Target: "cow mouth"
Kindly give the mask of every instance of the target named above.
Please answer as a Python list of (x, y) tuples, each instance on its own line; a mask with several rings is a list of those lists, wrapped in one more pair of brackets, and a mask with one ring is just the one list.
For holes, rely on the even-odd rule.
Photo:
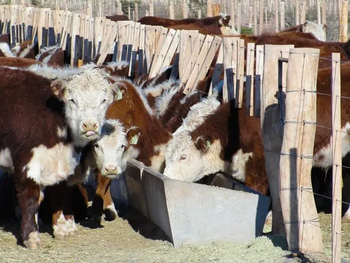
[(97, 137), (98, 136), (97, 132), (93, 131), (87, 131), (84, 133), (83, 134), (85, 137), (91, 139), (89, 138), (93, 139)]
[(115, 179), (119, 178), (121, 174), (111, 173), (106, 173), (102, 175), (110, 179)]

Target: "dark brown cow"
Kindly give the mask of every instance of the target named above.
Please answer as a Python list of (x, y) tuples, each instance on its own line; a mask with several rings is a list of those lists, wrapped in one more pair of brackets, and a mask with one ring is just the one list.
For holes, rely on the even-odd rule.
[[(257, 45), (271, 44), (280, 45), (293, 44), (296, 48), (301, 47), (305, 47), (316, 48), (320, 49), (320, 53), (319, 68), (330, 67), (332, 62), (330, 61), (332, 53), (341, 53), (341, 60), (349, 60), (347, 49), (345, 52), (344, 47), (345, 43), (337, 42), (326, 42), (317, 40), (311, 33), (293, 32), (286, 32), (282, 32), (271, 34), (264, 34), (257, 36), (253, 36), (243, 35), (239, 36), (244, 39), (246, 43), (254, 43)], [(325, 57), (327, 59), (321, 59)]]
[[(36, 248), (40, 242), (38, 231), (37, 216), (39, 205), (42, 199), (42, 191), (46, 187), (63, 181), (73, 174), (76, 166), (79, 162), (81, 149), (99, 136), (108, 105), (113, 101), (114, 95), (113, 85), (109, 81), (110, 76), (101, 70), (88, 66), (77, 76), (72, 76), (69, 81), (58, 80), (52, 83), (48, 80), (29, 71), (0, 67), (0, 110), (2, 114), (0, 121), (0, 168), (11, 173), (16, 187), (18, 201), (22, 212), (22, 221), (20, 233), (24, 245), (29, 248)], [(72, 234), (76, 229), (73, 217), (62, 213), (64, 207), (61, 207), (60, 212), (53, 219), (54, 236), (62, 236)]]
[(191, 18), (179, 20), (175, 20), (157, 17), (151, 16), (144, 17), (137, 21), (142, 24), (158, 26), (163, 26), (168, 28), (179, 29), (194, 30), (198, 30), (202, 34), (222, 35), (221, 27), (229, 27), (229, 24), (231, 17), (229, 16), (220, 15), (220, 16), (201, 18), (203, 19), (195, 19)]
[(106, 16), (106, 18), (111, 20), (115, 22), (120, 21), (129, 21), (129, 20), (128, 16), (124, 15), (112, 15), (110, 16)]
[(17, 67), (25, 68), (36, 64), (41, 64), (41, 62), (39, 62), (34, 59), (27, 58), (11, 57), (0, 57), (0, 66)]

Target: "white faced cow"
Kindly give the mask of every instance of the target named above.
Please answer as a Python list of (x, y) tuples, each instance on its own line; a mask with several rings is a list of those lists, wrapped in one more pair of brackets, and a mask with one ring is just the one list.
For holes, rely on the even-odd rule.
[[(22, 214), (22, 220), (20, 234), (25, 246), (29, 248), (36, 248), (40, 242), (38, 231), (37, 214), (39, 205), (43, 197), (42, 192), (45, 187), (59, 183), (74, 173), (74, 170), (79, 162), (82, 148), (92, 141), (98, 138), (101, 132), (101, 128), (105, 120), (105, 112), (115, 97), (114, 87), (109, 80), (109, 75), (104, 71), (89, 65), (84, 67), (80, 74), (72, 76), (68, 81), (58, 80), (52, 82), (47, 79), (25, 70), (5, 68), (0, 68), (0, 110), (1, 114), (0, 123), (0, 167), (12, 173)], [(61, 212), (56, 212), (53, 218), (54, 236), (64, 236), (70, 234), (76, 230), (74, 219), (66, 216)]]

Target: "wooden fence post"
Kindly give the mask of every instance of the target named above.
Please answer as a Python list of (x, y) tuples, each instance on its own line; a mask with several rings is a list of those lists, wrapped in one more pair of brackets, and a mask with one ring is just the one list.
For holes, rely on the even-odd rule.
[(259, 7), (259, 34), (262, 34), (264, 26), (264, 0), (260, 0)]
[(246, 101), (247, 111), (249, 114), (249, 116), (253, 116), (254, 112), (254, 88), (253, 90), (254, 84), (254, 61), (255, 55), (254, 57), (255, 51), (255, 44), (253, 43), (248, 43), (247, 46), (247, 53), (246, 74)]
[(138, 3), (135, 3), (135, 8), (134, 6), (135, 10), (135, 14), (134, 21), (138, 21), (139, 19), (139, 18)]
[(212, 17), (213, 15), (213, 4), (212, 0), (207, 0), (207, 17)]
[(153, 0), (150, 0), (149, 5), (149, 14), (150, 16), (154, 16), (154, 7)]
[(311, 178), (311, 173), (316, 125), (316, 88), (319, 57), (320, 50), (308, 48), (296, 48), (290, 50), (287, 77), (287, 86), (285, 104), (286, 110), (284, 124), (284, 133), (280, 161), (280, 195), (288, 245), (290, 251), (299, 251), (303, 253), (317, 252), (320, 253), (323, 251), (322, 242), (322, 235), (312, 189)]
[[(268, 177), (269, 185), (271, 194), (273, 215), (272, 216), (273, 220), (272, 225), (272, 234), (285, 235), (285, 228), (284, 228), (282, 211), (279, 193), (279, 175), (280, 153), (282, 142), (281, 134), (272, 134), (278, 127), (275, 129), (271, 129), (271, 125), (267, 125), (265, 118), (265, 109), (271, 105), (279, 103), (275, 95), (279, 90), (280, 86), (283, 92), (285, 89), (285, 81), (282, 70), (282, 81), (279, 80), (279, 69), (278, 62), (279, 58), (288, 58), (290, 49), (294, 47), (293, 45), (285, 45), (281, 46), (273, 45), (265, 45), (263, 75), (262, 84), (260, 94), (260, 115), (264, 145), (265, 164)], [(281, 127), (281, 133), (284, 131)], [(279, 120), (276, 124), (280, 124)], [(273, 140), (269, 140), (269, 138), (273, 138)]]
[(339, 38), (339, 42), (347, 42), (348, 40), (348, 7), (349, 5), (347, 0), (341, 2), (341, 6), (340, 7), (341, 9), (339, 13), (340, 14), (339, 19), (340, 19), (339, 23), (340, 27)]
[(169, 7), (169, 18), (171, 19), (175, 19), (174, 8), (174, 3), (175, 2), (171, 1)]
[(281, 26), (280, 28), (282, 32), (285, 28), (285, 4), (286, 3), (282, 2), (280, 4), (280, 23), (281, 21), (280, 26)]
[(188, 11), (187, 0), (183, 0), (182, 5), (183, 14), (183, 18), (186, 19), (188, 18)]
[(320, 0), (316, 0), (317, 2), (317, 23), (320, 24), (321, 24), (321, 11)]
[(322, 9), (322, 23), (323, 25), (327, 25), (327, 20), (326, 16), (327, 18), (327, 12), (326, 14), (327, 9), (327, 5), (326, 0), (323, 0)]
[(343, 137), (341, 129), (341, 86), (340, 53), (332, 53), (332, 142), (333, 170), (332, 180), (333, 184), (332, 193), (332, 263), (341, 262), (341, 228), (342, 206), (342, 137)]
[(238, 3), (237, 14), (238, 14), (237, 17), (237, 30), (238, 34), (241, 34), (241, 3)]
[(278, 11), (278, 2), (279, 1), (275, 0), (274, 5), (274, 7), (275, 11), (274, 9), (275, 21), (275, 32), (278, 32), (279, 30), (279, 26)]
[(295, 21), (296, 25), (299, 25), (300, 24), (299, 20), (300, 22), (299, 6), (299, 0), (294, 0), (296, 1), (295, 6)]

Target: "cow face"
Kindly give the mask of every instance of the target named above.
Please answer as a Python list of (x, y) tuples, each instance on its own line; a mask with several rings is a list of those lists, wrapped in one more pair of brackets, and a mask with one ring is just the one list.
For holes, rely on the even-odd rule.
[(194, 141), (192, 139), (189, 131), (183, 131), (178, 133), (177, 133), (169, 143), (166, 150), (165, 157), (165, 165), (164, 175), (170, 178), (185, 181), (192, 182), (196, 181), (209, 174), (211, 165), (216, 166), (215, 163), (219, 155), (214, 155), (209, 150), (215, 149), (210, 140), (203, 137), (201, 137)]
[(103, 176), (113, 179), (117, 178), (126, 169), (127, 161), (131, 158), (136, 157), (131, 154), (128, 146), (137, 143), (138, 139), (138, 133), (132, 135), (129, 142), (128, 139), (130, 134), (131, 136), (131, 131), (125, 132), (124, 128), (120, 122), (116, 120), (107, 120), (102, 129), (101, 137), (94, 145), (93, 152), (97, 167)]
[(105, 115), (108, 107), (114, 99), (115, 93), (114, 85), (110, 83), (111, 79), (109, 77), (108, 73), (101, 69), (90, 67), (85, 68), (82, 73), (72, 76), (68, 81), (58, 80), (52, 82), (51, 87), (54, 93), (59, 99), (65, 103), (65, 114), (67, 123), (71, 130), (73, 136), (74, 142), (76, 146), (85, 146), (90, 141), (97, 139), (101, 132), (101, 127), (105, 120)]

